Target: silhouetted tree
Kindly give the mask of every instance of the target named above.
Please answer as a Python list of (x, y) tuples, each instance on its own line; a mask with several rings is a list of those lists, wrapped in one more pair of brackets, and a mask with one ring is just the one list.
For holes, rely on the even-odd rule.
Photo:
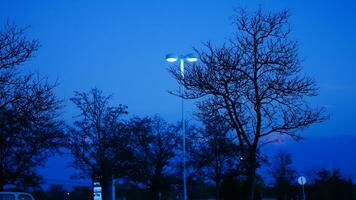
[(31, 74), (23, 75), (23, 73), (19, 73), (18, 67), (31, 58), (38, 48), (38, 42), (27, 38), (25, 30), (17, 27), (11, 24), (7, 24), (0, 32), (0, 191), (7, 184), (11, 184), (19, 186), (37, 185), (41, 178), (36, 172), (36, 168), (44, 164), (48, 157), (63, 145), (63, 133), (62, 129), (63, 122), (58, 119), (61, 106), (61, 102), (54, 93), (55, 84), (49, 83), (46, 78)]
[(34, 198), (37, 199), (44, 200), (48, 200), (48, 199), (46, 191), (45, 191), (41, 189), (38, 189), (36, 190), (31, 193)]
[(22, 64), (32, 57), (37, 50), (38, 50), (39, 44), (38, 40), (29, 39), (26, 34), (27, 28), (20, 28), (13, 24), (7, 22), (3, 27), (0, 32), (0, 70), (8, 69), (12, 69)]
[(314, 80), (301, 74), (301, 67), (297, 52), (298, 48), (297, 42), (289, 38), (290, 26), (288, 20), (290, 14), (286, 11), (275, 13), (265, 13), (260, 9), (251, 15), (244, 10), (239, 11), (233, 21), (237, 29), (236, 33), (232, 39), (219, 47), (214, 47), (210, 42), (206, 43), (206, 49), (197, 52), (201, 62), (186, 65), (185, 76), (182, 77), (179, 68), (173, 67), (169, 69), (172, 75), (185, 90), (182, 96), (179, 92), (173, 93), (187, 99), (202, 99), (198, 106), (201, 110), (208, 107), (213, 108), (224, 116), (234, 130), (243, 154), (248, 165), (248, 200), (254, 200), (255, 177), (261, 143), (272, 142), (270, 135), (288, 135), (296, 139), (300, 139), (299, 131), (326, 119), (323, 115), (323, 109), (313, 108), (306, 102), (306, 97), (311, 97), (317, 95), (317, 88)]
[(274, 180), (274, 184), (277, 191), (278, 197), (278, 199), (283, 200), (288, 200), (294, 198), (295, 184), (297, 178), (296, 174), (296, 170), (291, 166), (292, 164), (292, 159), (291, 155), (285, 152), (281, 151), (275, 156), (273, 164), (272, 165), (271, 173)]
[[(130, 132), (132, 140), (132, 149), (134, 156), (134, 160), (130, 179), (144, 185), (151, 194), (151, 199), (167, 199), (173, 183), (176, 181), (175, 172), (173, 163), (176, 156), (178, 144), (180, 142), (178, 133), (179, 131), (179, 127), (175, 125), (169, 124), (160, 117), (156, 116), (154, 117), (139, 118), (135, 117), (129, 121), (127, 129)], [(150, 197), (146, 197), (147, 200)]]
[(64, 200), (67, 198), (65, 198), (67, 194), (67, 192), (62, 185), (51, 185), (45, 193), (46, 199), (51, 200)]
[[(229, 173), (228, 173), (224, 175), (223, 181), (221, 185), (221, 195), (222, 199), (227, 200), (243, 199), (247, 199), (248, 195), (248, 191), (247, 188), (248, 186), (246, 180), (247, 176), (243, 174)], [(254, 198), (258, 200), (262, 199), (262, 189), (266, 187), (265, 186), (263, 179), (260, 175), (256, 174), (256, 186)]]
[(354, 186), (351, 179), (347, 179), (343, 177), (338, 169), (329, 170), (323, 169), (317, 172), (317, 178), (315, 179), (313, 184), (309, 186), (311, 190), (308, 190), (307, 196), (311, 199), (316, 199), (331, 200), (335, 199), (342, 200), (351, 200), (356, 198), (354, 191)]
[(102, 186), (103, 198), (105, 200), (110, 199), (111, 191), (112, 176), (120, 177), (124, 177), (128, 164), (128, 160), (130, 156), (129, 145), (129, 138), (125, 132), (123, 123), (119, 119), (127, 114), (127, 107), (123, 105), (111, 106), (110, 103), (111, 96), (105, 96), (99, 89), (93, 89), (88, 92), (76, 92), (74, 97), (71, 100), (81, 112), (74, 124), (68, 131), (69, 141), (68, 145), (74, 158), (73, 166), (81, 170), (83, 176), (99, 180)]
[(42, 189), (33, 191), (32, 193), (33, 197), (37, 200), (90, 200), (91, 198), (91, 188), (89, 187), (79, 186), (75, 186), (71, 189), (69, 190), (65, 189), (62, 185), (59, 185), (55, 184), (57, 185), (52, 185), (46, 190)]
[(206, 112), (209, 108), (205, 108), (204, 112), (197, 113), (204, 127), (199, 131), (199, 135), (190, 140), (194, 144), (189, 153), (190, 158), (190, 162), (196, 170), (198, 175), (203, 177), (203, 181), (213, 182), (215, 185), (215, 198), (220, 200), (220, 190), (223, 179), (226, 174), (239, 174), (241, 169), (239, 169), (240, 162), (242, 158), (239, 153), (238, 147), (229, 131), (231, 130), (225, 119), (218, 115), (218, 113)]
[(70, 200), (90, 200), (92, 192), (90, 187), (78, 186), (74, 186), (76, 187), (73, 187), (71, 191), (70, 191), (67, 199)]

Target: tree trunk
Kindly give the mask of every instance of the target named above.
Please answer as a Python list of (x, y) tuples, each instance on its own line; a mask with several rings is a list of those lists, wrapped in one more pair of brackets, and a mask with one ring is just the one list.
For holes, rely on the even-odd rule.
[(2, 171), (0, 173), (0, 191), (3, 191), (4, 190), (5, 182), (4, 177)]
[(248, 172), (247, 189), (247, 200), (254, 200), (255, 190), (256, 171), (256, 154), (254, 150), (251, 150), (248, 156)]
[(0, 181), (0, 191), (3, 191), (4, 189), (5, 184), (1, 179)]
[(102, 200), (112, 200), (111, 195), (112, 197), (112, 181), (111, 177), (109, 178), (110, 177), (107, 177), (103, 178), (101, 182), (102, 192)]
[(216, 159), (215, 160), (215, 188), (216, 196), (216, 200), (219, 200), (220, 198), (220, 187), (221, 177), (218, 159), (218, 157), (217, 159), (218, 155), (215, 155)]
[(216, 190), (216, 200), (219, 200), (220, 198), (220, 185), (218, 181), (217, 180), (215, 184)]
[(156, 181), (155, 180), (151, 181), (153, 182), (150, 189), (150, 194), (152, 199), (155, 200), (159, 200), (160, 198), (160, 193), (159, 186), (158, 186)]

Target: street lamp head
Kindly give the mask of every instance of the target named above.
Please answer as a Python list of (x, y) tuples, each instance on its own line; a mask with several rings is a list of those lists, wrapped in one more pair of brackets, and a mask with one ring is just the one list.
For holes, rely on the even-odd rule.
[(189, 62), (194, 62), (198, 61), (198, 58), (195, 54), (191, 53), (187, 55), (186, 54), (185, 59)]
[(166, 57), (166, 61), (169, 62), (176, 62), (178, 60), (178, 56), (175, 54), (167, 54)]

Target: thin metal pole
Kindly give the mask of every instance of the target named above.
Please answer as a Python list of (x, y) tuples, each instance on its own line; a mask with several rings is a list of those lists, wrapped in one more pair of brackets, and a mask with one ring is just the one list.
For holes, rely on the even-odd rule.
[(112, 186), (112, 191), (110, 192), (112, 192), (111, 196), (111, 200), (115, 200), (116, 199), (115, 195), (116, 193), (115, 188), (116, 190), (115, 185), (115, 179), (113, 174), (112, 176), (112, 183), (111, 188)]
[[(183, 182), (184, 200), (187, 200), (187, 190), (186, 173), (186, 134), (184, 116), (184, 99), (185, 98), (181, 97), (181, 103), (182, 117), (182, 124), (183, 142)], [(184, 61), (181, 57), (180, 62), (180, 63), (181, 75), (184, 80)], [(183, 88), (184, 87), (180, 86), (180, 92), (182, 96), (183, 94)]]
[(304, 183), (302, 186), (302, 188), (303, 200), (306, 200), (304, 187)]

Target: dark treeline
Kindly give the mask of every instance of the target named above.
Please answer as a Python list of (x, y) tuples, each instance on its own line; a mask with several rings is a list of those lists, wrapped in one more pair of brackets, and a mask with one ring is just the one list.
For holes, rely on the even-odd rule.
[[(73, 166), (81, 171), (81, 175), (102, 182), (104, 199), (109, 198), (105, 195), (111, 195), (111, 187), (113, 178), (117, 178), (138, 190), (143, 189), (147, 191), (145, 198), (156, 199), (174, 198), (181, 195), (182, 171), (181, 160), (182, 153), (181, 124), (168, 123), (158, 115), (151, 117), (134, 117), (130, 119), (124, 119), (127, 113), (127, 107), (123, 105), (112, 106), (110, 102), (112, 96), (105, 96), (99, 89), (93, 89), (88, 92), (78, 92), (71, 100), (79, 109), (81, 114), (66, 133), (68, 140), (67, 144), (75, 159)], [(225, 175), (238, 176), (242, 175), (246, 172), (241, 155), (238, 152), (238, 147), (230, 134), (229, 128), (222, 118), (215, 116), (210, 117), (201, 114), (202, 127), (187, 125), (187, 147), (188, 151), (187, 162), (187, 171), (189, 185), (200, 187), (209, 183), (214, 183), (216, 195), (220, 197), (220, 189)]]
[[(273, 161), (269, 166), (272, 182), (267, 185), (259, 175), (256, 187), (256, 199), (267, 198), (283, 200), (288, 200), (293, 199), (297, 200), (302, 199), (302, 191), (301, 187), (296, 180), (299, 173), (294, 169), (291, 155), (286, 152), (281, 151), (272, 159)], [(336, 199), (347, 200), (351, 200), (355, 199), (355, 189), (356, 185), (353, 184), (351, 179), (343, 176), (338, 169), (318, 169), (309, 174), (307, 183), (305, 186), (306, 199), (313, 199), (332, 200)], [(243, 199), (246, 192), (245, 178), (242, 174), (234, 173), (236, 174), (227, 173), (222, 176), (221, 184), (218, 186), (220, 191), (218, 194), (216, 191), (216, 186), (213, 182), (205, 180), (206, 176), (194, 175), (194, 182), (190, 182), (189, 187), (189, 195), (190, 199), (216, 199), (217, 193), (220, 199)], [(127, 199), (175, 199), (174, 195), (180, 192), (178, 188), (162, 187), (157, 190), (162, 194), (160, 198), (153, 196), (153, 191), (147, 187), (140, 187), (134, 182), (130, 183), (124, 182), (120, 182), (116, 187), (117, 192), (116, 195), (117, 198), (124, 197)], [(91, 195), (91, 187), (75, 186), (70, 189), (66, 189), (60, 185), (52, 185), (46, 190), (35, 190), (32, 194), (39, 199), (44, 200), (68, 199), (73, 200), (90, 199)], [(177, 184), (174, 179), (167, 179), (164, 183), (170, 185)], [(140, 178), (144, 182), (150, 179)], [(234, 171), (234, 168), (229, 169)]]
[[(195, 64), (187, 64), (184, 78), (176, 65), (168, 70), (183, 89), (183, 93), (171, 92), (182, 98), (198, 100), (195, 117), (197, 123), (187, 123), (187, 171), (188, 195), (190, 199), (214, 198), (219, 199), (244, 199), (253, 200), (265, 197), (275, 197), (279, 199), (301, 199), (300, 187), (296, 183), (297, 172), (292, 166), (292, 157), (286, 153), (280, 153), (273, 159), (262, 153), (261, 147), (283, 134), (301, 140), (301, 131), (328, 118), (323, 108), (312, 107), (306, 99), (317, 95), (318, 88), (314, 80), (301, 73), (302, 68), (298, 55), (298, 42), (290, 39), (289, 12), (265, 13), (260, 9), (253, 13), (242, 10), (237, 11), (233, 21), (236, 31), (233, 37), (220, 47), (208, 42), (202, 50), (196, 50), (200, 61)], [(65, 124), (60, 115), (64, 103), (54, 92), (56, 84), (37, 74), (28, 74), (21, 70), (22, 65), (34, 56), (39, 47), (39, 42), (28, 38), (25, 30), (8, 22), (0, 31), (0, 191), (10, 184), (21, 190), (39, 186), (44, 182), (35, 169), (44, 165), (48, 158), (55, 153), (63, 153), (64, 148), (69, 150), (74, 159), (72, 166), (80, 171), (75, 177), (101, 182), (104, 200), (110, 200), (113, 181), (117, 182), (117, 196), (133, 199), (182, 199), (182, 122), (169, 123), (159, 115), (129, 117), (129, 107), (114, 102), (111, 95), (106, 95), (99, 89), (95, 88), (88, 91), (77, 91), (69, 101), (76, 106), (78, 113), (73, 124)], [(305, 187), (308, 199), (354, 199), (354, 186), (351, 180), (345, 179), (338, 170), (324, 170), (317, 171)], [(68, 191), (57, 185), (45, 191), (37, 190), (34, 194), (40, 199), (82, 199), (91, 197), (91, 188), (75, 187)], [(257, 169), (264, 165), (271, 166), (270, 174), (274, 181), (272, 185), (265, 183), (261, 175), (257, 174)]]
[[(306, 199), (321, 199), (325, 200), (338, 199), (356, 199), (355, 189), (356, 188), (351, 179), (342, 175), (339, 169), (321, 169), (315, 170), (308, 174), (308, 179), (305, 188)], [(270, 170), (269, 174), (271, 175), (273, 181), (271, 185), (263, 189), (265, 197), (275, 197), (281, 200), (292, 199), (302, 199), (302, 188), (297, 182), (297, 177), (301, 175), (293, 166), (293, 161), (291, 155), (286, 152), (280, 151), (272, 160), (272, 162), (269, 166)]]

